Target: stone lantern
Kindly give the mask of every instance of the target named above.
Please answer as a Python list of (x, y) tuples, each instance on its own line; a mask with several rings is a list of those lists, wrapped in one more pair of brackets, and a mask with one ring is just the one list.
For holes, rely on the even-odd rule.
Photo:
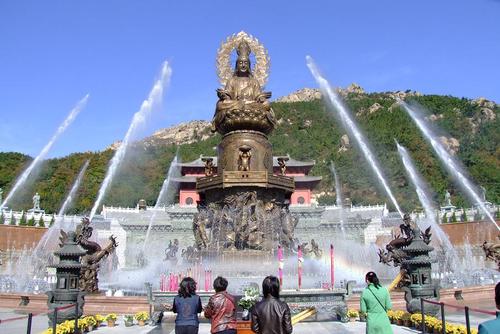
[[(59, 250), (53, 253), (60, 259), (58, 264), (51, 266), (56, 268), (57, 281), (54, 290), (47, 292), (48, 298), (47, 304), (50, 310), (72, 304), (78, 303), (78, 308), (72, 307), (62, 310), (58, 310), (56, 323), (60, 323), (66, 320), (82, 316), (83, 312), (84, 298), (85, 293), (80, 291), (79, 284), (80, 273), (83, 266), (80, 262), (80, 258), (87, 253), (76, 241), (76, 233), (71, 231), (66, 234), (64, 231), (61, 231), (61, 239), (62, 243)], [(54, 320), (54, 312), (49, 312), (49, 324), (51, 327)]]
[[(405, 291), (405, 299), (407, 303), (407, 310), (412, 313), (421, 311), (420, 298), (429, 299), (439, 299), (439, 288), (433, 283), (431, 274), (432, 270), (432, 263), (436, 261), (431, 258), (428, 254), (435, 249), (423, 240), (422, 234), (419, 228), (413, 228), (414, 236), (409, 245), (403, 249), (406, 254), (405, 258), (401, 262), (401, 269), (405, 270), (409, 284), (402, 289)], [(437, 313), (438, 309), (436, 305), (427, 303), (424, 307), (425, 313)]]
[[(379, 249), (380, 262), (387, 264), (393, 263), (395, 267), (400, 267), (400, 278), (397, 286), (405, 292), (405, 298), (407, 309), (410, 313), (421, 312), (421, 298), (428, 299), (439, 300), (439, 285), (433, 282), (431, 274), (432, 267), (432, 263), (436, 261), (429, 256), (429, 253), (435, 249), (430, 245), (431, 239), (430, 226), (423, 233), (411, 220), (410, 215), (405, 214), (400, 228), (402, 234), (398, 236), (386, 245), (387, 253)], [(439, 306), (427, 303), (423, 306), (426, 314), (436, 314), (439, 310)]]

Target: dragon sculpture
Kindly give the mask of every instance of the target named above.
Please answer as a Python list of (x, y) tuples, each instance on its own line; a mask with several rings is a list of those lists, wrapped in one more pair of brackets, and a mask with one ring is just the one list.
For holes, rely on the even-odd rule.
[[(489, 243), (485, 241), (482, 246), (484, 252), (487, 260), (488, 259), (494, 261), (497, 263), (498, 269), (500, 272), (500, 242), (495, 244), (496, 243)], [(500, 241), (500, 236), (498, 236), (498, 237)]]
[[(118, 245), (116, 239), (112, 234), (109, 238), (109, 243), (103, 248), (97, 243), (90, 240), (94, 229), (90, 225), (90, 220), (87, 218), (83, 218), (80, 224), (77, 225), (75, 233), (76, 233), (76, 241), (87, 253), (82, 257), (81, 262), (83, 266), (79, 281), (80, 290), (90, 293), (94, 293), (98, 292), (98, 274), (100, 263), (103, 260), (115, 250)], [(61, 246), (67, 238), (67, 233), (61, 230), (60, 245)]]

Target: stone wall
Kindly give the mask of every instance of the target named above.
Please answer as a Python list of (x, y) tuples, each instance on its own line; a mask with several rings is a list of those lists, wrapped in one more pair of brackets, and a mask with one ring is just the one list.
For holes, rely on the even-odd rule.
[(17, 250), (25, 248), (31, 248), (35, 246), (40, 240), (47, 229), (42, 227), (15, 226), (11, 225), (0, 225), (0, 249), (5, 250), (16, 248)]

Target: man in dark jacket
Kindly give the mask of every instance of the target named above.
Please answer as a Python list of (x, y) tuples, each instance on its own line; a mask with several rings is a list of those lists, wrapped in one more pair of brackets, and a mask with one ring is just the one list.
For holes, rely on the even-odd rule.
[(206, 318), (211, 320), (211, 333), (224, 334), (236, 334), (236, 309), (234, 297), (227, 293), (226, 290), (229, 282), (224, 278), (219, 276), (214, 281), (213, 285), (215, 292), (217, 293), (210, 297), (207, 307), (205, 309), (204, 314)]
[(251, 311), (251, 328), (253, 332), (260, 334), (291, 334), (293, 330), (292, 326), (290, 309), (286, 303), (279, 300), (279, 296), (280, 284), (278, 278), (274, 276), (269, 276), (264, 279), (262, 285), (264, 298), (253, 307)]

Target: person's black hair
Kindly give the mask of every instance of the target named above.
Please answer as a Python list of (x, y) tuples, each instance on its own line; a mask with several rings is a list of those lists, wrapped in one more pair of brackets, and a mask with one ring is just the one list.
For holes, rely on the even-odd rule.
[(377, 276), (375, 272), (370, 271), (370, 272), (367, 273), (365, 278), (369, 283), (373, 283), (374, 285), (377, 289), (381, 287), (381, 285)]
[(220, 292), (226, 291), (228, 285), (228, 281), (223, 277), (219, 276), (214, 280), (213, 285), (214, 289), (217, 293)]
[(499, 308), (500, 310), (500, 281), (495, 287), (495, 302), (497, 306), (497, 308)]
[(179, 286), (178, 295), (184, 298), (187, 298), (191, 296), (196, 294), (196, 283), (194, 279), (190, 277), (186, 277), (184, 278), (183, 278)]
[(263, 281), (262, 285), (264, 298), (266, 298), (270, 295), (278, 299), (279, 299), (280, 283), (278, 278), (274, 276), (267, 276)]

